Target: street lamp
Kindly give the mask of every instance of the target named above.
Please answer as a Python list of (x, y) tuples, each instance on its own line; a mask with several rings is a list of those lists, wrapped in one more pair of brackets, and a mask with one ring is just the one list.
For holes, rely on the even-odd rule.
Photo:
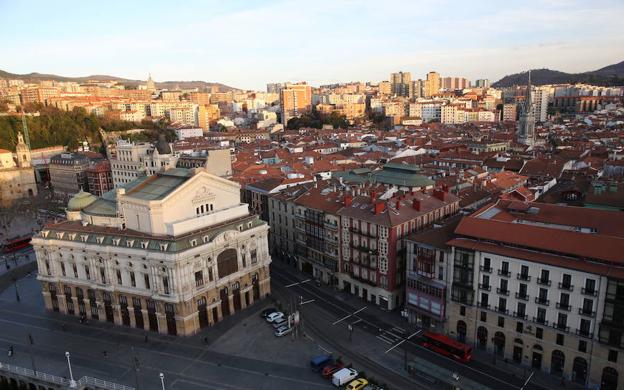
[(162, 390), (165, 390), (164, 379), (164, 373), (161, 372), (159, 375), (161, 382)]
[(14, 277), (12, 278), (14, 283), (15, 289), (16, 301), (19, 302), (21, 301), (18, 289), (18, 279), (15, 277)]
[(73, 377), (73, 376), (70, 359), (70, 354), (69, 352), (65, 352), (65, 357), (66, 355), (69, 370), (70, 378), (70, 388), (76, 388), (77, 386), (77, 384)]

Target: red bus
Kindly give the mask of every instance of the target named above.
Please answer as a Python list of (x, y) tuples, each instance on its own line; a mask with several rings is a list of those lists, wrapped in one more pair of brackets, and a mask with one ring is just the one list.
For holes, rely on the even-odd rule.
[(426, 332), (422, 335), (424, 340), (422, 344), (425, 347), (433, 351), (452, 358), (461, 362), (466, 363), (470, 361), (472, 357), (472, 347), (459, 342), (441, 334), (430, 332)]
[(2, 253), (12, 253), (18, 251), (18, 250), (29, 246), (30, 245), (31, 237), (25, 237), (20, 238), (16, 238), (7, 242), (7, 243), (2, 246)]

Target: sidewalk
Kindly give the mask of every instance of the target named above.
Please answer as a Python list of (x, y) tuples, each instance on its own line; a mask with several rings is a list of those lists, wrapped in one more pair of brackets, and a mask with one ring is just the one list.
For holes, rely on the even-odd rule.
[[(514, 363), (509, 359), (494, 358), (493, 352), (479, 349), (475, 347), (473, 350), (473, 356), (478, 362), (493, 368), (507, 372), (514, 376), (521, 378), (527, 378), (533, 370), (531, 367), (521, 365)], [(551, 389), (564, 389), (581, 390), (586, 388), (582, 385), (565, 380), (565, 385), (562, 385), (561, 378), (541, 371), (536, 371), (529, 382)]]

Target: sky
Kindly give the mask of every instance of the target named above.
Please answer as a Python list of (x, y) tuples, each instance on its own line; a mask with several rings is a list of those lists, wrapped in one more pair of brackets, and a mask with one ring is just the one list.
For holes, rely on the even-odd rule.
[(151, 0), (63, 1), (0, 0), (0, 70), (16, 73), (40, 72), (69, 76), (104, 74), (133, 79), (146, 79), (149, 72), (156, 81), (179, 80), (200, 80), (223, 83), (241, 89), (264, 89), (268, 82), (305, 81), (313, 85), (341, 82), (387, 80), (391, 71), (410, 71), (413, 79), (424, 78), (427, 72), (434, 70), (445, 76), (465, 77), (470, 79), (487, 78), (494, 81), (506, 75), (530, 69), (547, 68), (569, 72), (593, 70), (624, 60), (624, 30), (621, 25), (624, 14), (623, 0), (503, 0), (406, 0), (346, 0), (280, 1), (242, 0), (167, 1)]

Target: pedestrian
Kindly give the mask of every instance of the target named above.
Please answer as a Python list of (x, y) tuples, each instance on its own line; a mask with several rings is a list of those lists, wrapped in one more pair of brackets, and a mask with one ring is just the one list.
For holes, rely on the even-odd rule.
[(145, 334), (144, 339), (145, 343), (148, 343), (148, 336), (149, 335)]
[(105, 359), (106, 358), (108, 357), (108, 354), (106, 350), (103, 350), (102, 353)]
[(208, 344), (208, 338), (207, 337), (203, 337), (205, 338), (203, 339), (205, 344)]

